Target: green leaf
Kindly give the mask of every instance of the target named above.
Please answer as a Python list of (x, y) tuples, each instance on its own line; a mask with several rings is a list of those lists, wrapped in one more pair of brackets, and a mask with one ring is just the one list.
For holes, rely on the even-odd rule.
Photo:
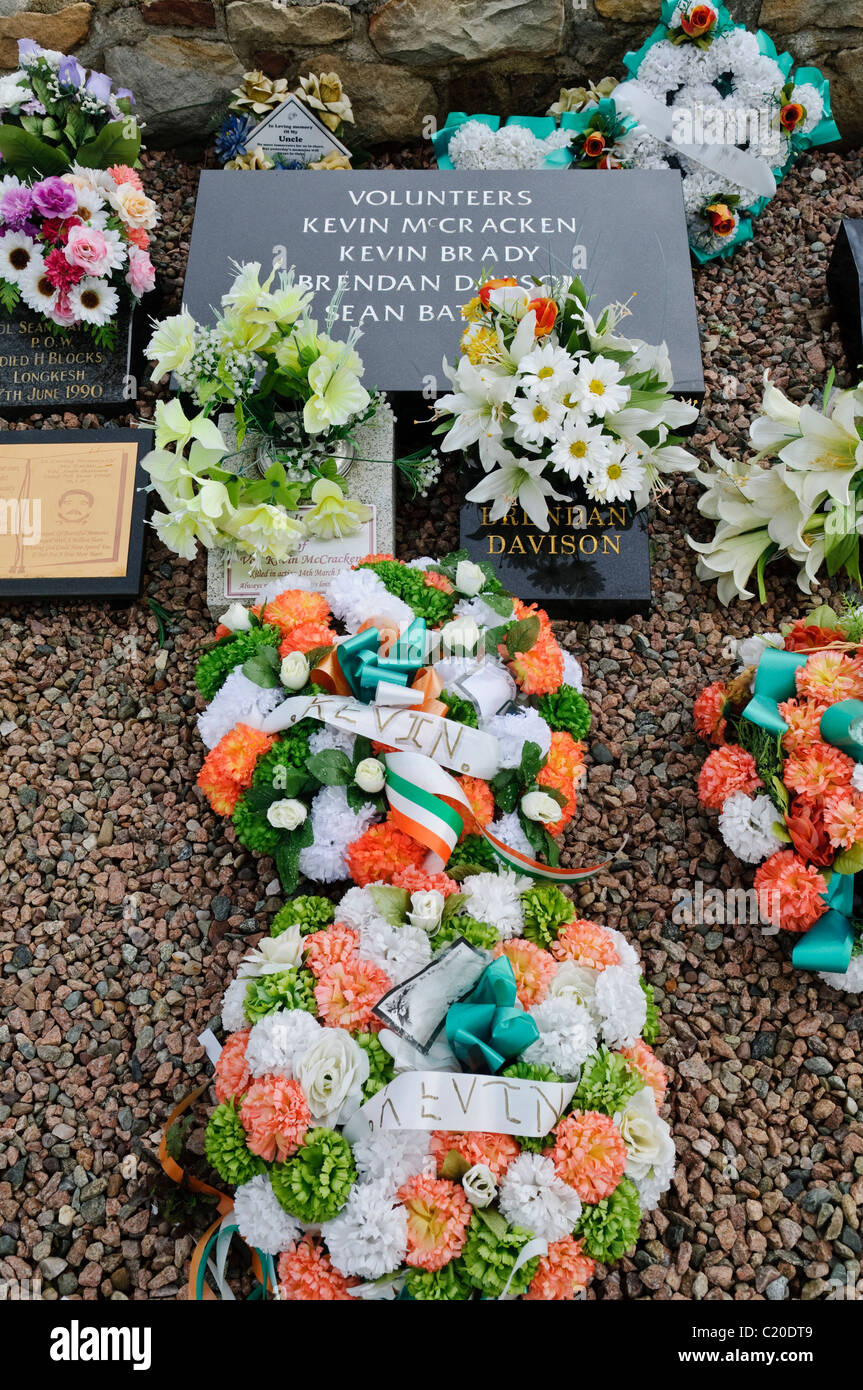
[(376, 907), (381, 916), (392, 926), (397, 927), (403, 925), (410, 903), (410, 895), (407, 890), (394, 885), (378, 884), (369, 885), (369, 892)]
[(69, 157), (30, 132), (16, 126), (1, 124), (0, 129), (0, 154), (9, 171), (25, 177), (42, 177), (66, 173), (70, 163)]
[(77, 163), (85, 168), (98, 169), (106, 169), (113, 165), (126, 165), (133, 167), (137, 161), (140, 151), (141, 135), (136, 123), (134, 127), (134, 135), (126, 134), (132, 121), (127, 117), (126, 119), (108, 122), (94, 139), (81, 146), (77, 153)]
[(512, 616), (513, 608), (512, 599), (507, 595), (495, 593), (482, 593), (482, 599), (485, 604), (501, 617), (508, 618)]
[(299, 859), (301, 851), (313, 843), (314, 837), (310, 816), (296, 830), (283, 833), (276, 848), (274, 857), (281, 884), (286, 894), (292, 894), (296, 891), (299, 875)]
[(832, 867), (838, 874), (854, 874), (863, 870), (863, 841), (837, 855), (833, 862)]
[(547, 854), (547, 843), (550, 838), (541, 824), (526, 817), (519, 808), (519, 821), (526, 838), (535, 856), (539, 857)]
[(354, 772), (351, 760), (343, 750), (335, 749), (326, 749), (309, 757), (307, 761), (308, 770), (321, 784), (329, 786), (345, 786), (353, 781)]
[(504, 813), (509, 813), (513, 811), (518, 803), (520, 790), (520, 775), (515, 769), (509, 769), (500, 772), (494, 776), (490, 783), (497, 807)]
[(441, 916), (441, 925), (445, 924), (455, 915), (459, 912), (462, 906), (468, 899), (468, 895), (463, 893), (451, 893), (446, 899)]
[(313, 648), (305, 653), (308, 661), (310, 670), (314, 670), (333, 649), (332, 645)]
[(507, 629), (506, 636), (506, 646), (511, 659), (521, 652), (526, 652), (532, 649), (538, 639), (540, 631), (540, 620), (535, 614), (512, 623)]
[(839, 628), (839, 620), (834, 610), (825, 604), (816, 607), (806, 614), (805, 620), (806, 624), (831, 629)]
[(249, 809), (260, 814), (265, 814), (269, 807), (277, 801), (285, 799), (288, 794), (285, 790), (271, 786), (263, 785), (248, 789), (243, 796), (244, 805)]
[(279, 685), (279, 674), (280, 660), (277, 648), (268, 646), (261, 646), (241, 667), (242, 673), (249, 679), (265, 689), (273, 689)]
[(540, 746), (533, 741), (527, 741), (523, 745), (519, 772), (522, 783), (528, 785), (535, 783), (538, 775), (545, 761)]
[(4, 280), (0, 280), (0, 306), (6, 313), (10, 312), (20, 300), (20, 292), (17, 286), (10, 282)]

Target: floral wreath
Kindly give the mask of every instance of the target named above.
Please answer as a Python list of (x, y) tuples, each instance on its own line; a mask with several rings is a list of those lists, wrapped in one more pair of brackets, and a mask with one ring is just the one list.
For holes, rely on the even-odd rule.
[(754, 884), (761, 921), (797, 935), (792, 957), (795, 966), (816, 971), (832, 986), (855, 993), (863, 992), (863, 926), (854, 909), (854, 876), (863, 866), (863, 611), (850, 605), (842, 618), (825, 605), (774, 633), (747, 639), (737, 646), (743, 669), (731, 682), (714, 681), (699, 695), (693, 711), (697, 733), (715, 746), (702, 767), (697, 787), (702, 806), (719, 812), (720, 834), (731, 852), (744, 863), (758, 864)]
[[(830, 110), (829, 84), (817, 68), (806, 66), (793, 70), (793, 56), (779, 53), (762, 29), (753, 34), (733, 21), (726, 7), (683, 0), (663, 0), (660, 23), (639, 50), (625, 54), (623, 62), (631, 76), (593, 111), (563, 113), (560, 124), (585, 138), (591, 121), (606, 138), (604, 149), (594, 135), (594, 157), (577, 161), (601, 167), (681, 168), (683, 176), (683, 195), (691, 249), (698, 263), (729, 254), (753, 235), (752, 219), (763, 210), (771, 196), (733, 177), (747, 167), (752, 175), (756, 159), (762, 167), (757, 184), (770, 188), (770, 172), (778, 183), (803, 151), (840, 138)], [(692, 155), (692, 144), (730, 144), (729, 128), (733, 128), (734, 144), (746, 157), (723, 160), (724, 168), (710, 168)], [(655, 116), (634, 121), (626, 117), (652, 108)], [(671, 108), (671, 139), (661, 111)], [(686, 155), (673, 150), (676, 143), (689, 147)], [(740, 112), (746, 117), (740, 130)]]
[(326, 898), (307, 895), (285, 903), (256, 947), (245, 956), (221, 1003), (221, 1024), (229, 1035), (215, 1062), (216, 1101), (204, 1140), (207, 1160), (234, 1192), (194, 1259), (191, 1297), (202, 1297), (208, 1251), (222, 1245), (216, 1277), (224, 1292), (225, 1236), (237, 1232), (254, 1250), (277, 1297), (290, 1300), (523, 1298), (566, 1301), (583, 1294), (598, 1261), (609, 1264), (634, 1248), (643, 1213), (653, 1208), (671, 1183), (676, 1155), (668, 1125), (659, 1115), (667, 1084), (665, 1069), (652, 1050), (658, 1017), (636, 953), (621, 934), (581, 919), (561, 889), (507, 872), (472, 872), (461, 880), (402, 867), (391, 882), (352, 887), (336, 906)]
[(208, 753), (197, 781), (214, 811), (231, 818), (238, 841), (252, 851), (273, 856), (285, 891), (294, 892), (299, 872), (323, 883), (349, 877), (361, 885), (422, 865), (430, 852), (451, 873), (464, 864), (492, 868), (502, 861), (521, 872), (572, 882), (600, 868), (560, 869), (557, 840), (575, 812), (591, 712), (581, 692), (581, 667), (557, 642), (546, 613), (505, 594), (490, 564), (476, 565), (461, 551), (436, 561), (427, 558), (406, 564), (386, 555), (373, 556), (337, 574), (322, 593), (298, 577), (287, 591), (280, 580), (265, 588), (251, 610), (236, 603), (224, 613), (215, 644), (200, 657), (195, 680), (208, 705), (197, 722)]

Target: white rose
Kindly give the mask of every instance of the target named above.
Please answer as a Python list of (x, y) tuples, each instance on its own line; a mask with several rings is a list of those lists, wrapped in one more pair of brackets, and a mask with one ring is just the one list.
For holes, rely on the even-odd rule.
[(534, 791), (525, 795), (521, 801), (521, 808), (526, 818), (530, 820), (539, 822), (544, 825), (552, 824), (560, 819), (561, 808), (557, 801), (546, 793), (539, 791)]
[(369, 1076), (369, 1059), (365, 1052), (344, 1029), (327, 1027), (302, 1056), (296, 1068), (296, 1076), (304, 1091), (312, 1117), (318, 1124), (328, 1126), (334, 1125), (345, 1102), (354, 1094), (358, 1096), (362, 1086)]
[(477, 1163), (467, 1170), (462, 1179), (462, 1185), (465, 1197), (472, 1206), (479, 1208), (484, 1208), (490, 1205), (497, 1195), (497, 1186), (493, 1175), (488, 1165)]
[(460, 616), (444, 625), (441, 631), (441, 640), (444, 651), (467, 654), (471, 654), (475, 652), (480, 640), (480, 630), (475, 620), (467, 616)]
[(383, 788), (385, 781), (385, 769), (383, 763), (375, 758), (369, 757), (360, 761), (355, 771), (355, 781), (362, 791), (372, 794), (379, 792)]
[(287, 654), (282, 660), (280, 668), (280, 682), (286, 689), (297, 690), (302, 688), (308, 682), (310, 671), (309, 663), (305, 653), (295, 651)]
[(232, 603), (221, 617), (220, 622), (234, 632), (249, 630), (251, 625), (249, 610), (239, 602)]
[(456, 568), (455, 585), (458, 591), (470, 598), (474, 597), (482, 591), (486, 581), (485, 576), (480, 566), (470, 561), (460, 560)]
[(271, 804), (267, 811), (267, 819), (272, 826), (290, 831), (297, 829), (307, 818), (307, 809), (303, 803), (295, 799), (282, 799)]
[(303, 956), (303, 940), (299, 925), (294, 924), (276, 937), (264, 937), (259, 943), (242, 961), (238, 973), (238, 978), (249, 978), (281, 971), (301, 965)]
[(622, 1111), (616, 1113), (614, 1119), (625, 1144), (627, 1156), (626, 1175), (636, 1181), (648, 1177), (653, 1169), (667, 1164), (675, 1158), (675, 1149), (668, 1125), (657, 1113), (654, 1092), (646, 1086), (630, 1099)]
[(408, 920), (412, 926), (419, 927), (430, 935), (434, 934), (440, 923), (445, 901), (443, 894), (436, 890), (413, 892), (411, 896), (411, 908), (408, 914)]
[(548, 995), (552, 997), (568, 998), (593, 1012), (598, 971), (586, 966), (579, 965), (569, 959), (560, 963), (548, 986)]

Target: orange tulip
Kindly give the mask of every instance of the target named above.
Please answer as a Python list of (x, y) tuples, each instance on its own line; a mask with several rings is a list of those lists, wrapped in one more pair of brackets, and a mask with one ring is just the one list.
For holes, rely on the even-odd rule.
[(733, 213), (724, 203), (709, 205), (706, 209), (713, 231), (718, 236), (722, 237), (731, 235), (735, 229), (735, 221)]
[(805, 108), (799, 103), (795, 102), (791, 102), (786, 104), (781, 108), (779, 116), (780, 124), (784, 130), (790, 133), (805, 119)]
[(479, 297), (483, 305), (488, 306), (491, 291), (497, 288), (504, 287), (517, 286), (517, 279), (509, 277), (507, 278), (492, 278), (485, 282), (480, 288), (479, 293)]
[(710, 5), (700, 4), (695, 6), (689, 13), (681, 15), (681, 26), (684, 32), (690, 37), (699, 37), (707, 33), (717, 19), (717, 13)]
[(557, 315), (557, 306), (551, 298), (537, 298), (530, 301), (528, 305), (528, 311), (534, 310), (536, 314), (535, 336), (538, 338), (546, 335), (552, 331)]
[(592, 131), (586, 137), (584, 143), (584, 152), (585, 156), (592, 159), (599, 158), (605, 150), (606, 144), (604, 136), (598, 131)]

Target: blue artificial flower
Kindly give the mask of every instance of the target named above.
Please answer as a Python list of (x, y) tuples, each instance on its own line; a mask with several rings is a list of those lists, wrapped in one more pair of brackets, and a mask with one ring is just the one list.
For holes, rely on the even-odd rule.
[(95, 98), (106, 105), (111, 97), (111, 79), (105, 74), (94, 70), (89, 73), (85, 89)]
[(253, 121), (248, 116), (228, 115), (225, 119), (215, 138), (215, 145), (217, 154), (223, 164), (246, 153), (248, 135), (254, 127)]
[(274, 169), (282, 171), (288, 170), (292, 171), (301, 170), (306, 167), (302, 160), (294, 158), (289, 158), (285, 156), (277, 155), (274, 161)]
[(70, 87), (76, 90), (81, 87), (85, 77), (85, 70), (73, 56), (65, 56), (59, 61), (57, 75), (59, 84), (64, 87)]
[(17, 42), (18, 44), (18, 54), (19, 64), (25, 58), (29, 57), (34, 58), (39, 56), (43, 53), (43, 49), (33, 40), (26, 38), (19, 38)]

